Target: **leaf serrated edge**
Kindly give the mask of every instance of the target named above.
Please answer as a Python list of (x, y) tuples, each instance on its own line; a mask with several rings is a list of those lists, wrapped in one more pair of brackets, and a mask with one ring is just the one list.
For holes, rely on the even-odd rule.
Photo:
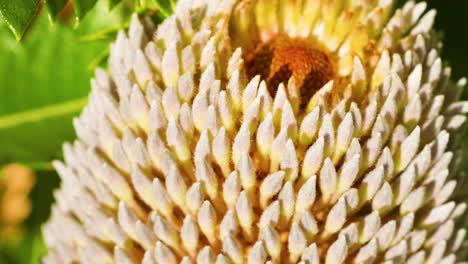
[[(19, 30), (19, 29), (14, 27), (11, 22), (9, 18), (4, 14), (5, 10), (2, 8), (0, 8), (0, 17), (7, 25), (10, 29), (13, 34), (14, 35), (17, 42), (20, 42), (25, 34), (31, 26), (36, 17), (38, 16), (42, 8), (42, 2), (39, 1), (37, 5), (35, 5), (35, 9), (33, 15), (29, 17), (28, 21), (27, 21), (25, 26), (24, 29)], [(34, 4), (34, 1), (30, 1), (33, 2)]]

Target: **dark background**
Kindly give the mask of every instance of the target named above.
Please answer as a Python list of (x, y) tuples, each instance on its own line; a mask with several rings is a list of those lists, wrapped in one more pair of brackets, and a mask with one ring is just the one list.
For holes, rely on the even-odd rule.
[[(437, 30), (443, 33), (443, 38), (444, 46), (442, 56), (445, 62), (449, 64), (452, 68), (452, 79), (458, 79), (462, 77), (468, 77), (468, 1), (464, 0), (432, 0), (428, 2), (428, 8), (435, 8), (437, 11), (435, 26)], [(468, 98), (468, 93), (465, 89), (465, 98)]]

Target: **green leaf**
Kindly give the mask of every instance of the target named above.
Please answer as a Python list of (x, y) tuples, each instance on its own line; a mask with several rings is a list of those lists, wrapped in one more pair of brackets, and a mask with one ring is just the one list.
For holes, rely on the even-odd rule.
[(173, 1), (171, 0), (135, 0), (135, 8), (137, 13), (141, 14), (148, 13), (154, 16), (154, 12), (157, 11), (158, 13), (157, 17), (165, 18), (169, 16), (170, 16), (173, 11)]
[(50, 161), (61, 156), (61, 146), (64, 141), (72, 141), (75, 135), (72, 123), (72, 118), (77, 115), (85, 103), (90, 87), (90, 80), (94, 73), (88, 66), (95, 63), (97, 59), (101, 60), (103, 52), (107, 50), (109, 43), (112, 38), (93, 41), (81, 41), (81, 37), (95, 31), (108, 30), (127, 23), (130, 12), (119, 7), (111, 13), (107, 13), (105, 4), (102, 0), (83, 21), (78, 29), (74, 30), (69, 26), (57, 23), (54, 27), (50, 27), (46, 13), (41, 14), (27, 38), (18, 45), (10, 35), (5, 24), (0, 25), (0, 164), (10, 162), (34, 163)]
[(29, 195), (29, 198), (33, 203), (31, 215), (28, 218), (24, 224), (25, 228), (25, 236), (21, 242), (21, 246), (19, 248), (23, 257), (24, 257), (22, 263), (28, 263), (32, 264), (41, 263), (40, 259), (47, 253), (47, 250), (41, 234), (41, 226), (49, 217), (51, 209), (51, 205), (54, 200), (53, 192), (59, 185), (59, 177), (55, 171), (38, 171), (36, 174), (36, 183), (33, 189)]
[(49, 160), (59, 156), (61, 141), (70, 140), (75, 136), (71, 124), (71, 118), (80, 111), (82, 103), (69, 103), (79, 98), (86, 97), (89, 89), (89, 82), (92, 72), (85, 69), (88, 63), (105, 48), (106, 43), (98, 42), (80, 43), (71, 28), (58, 24), (50, 29), (46, 16), (41, 15), (30, 36), (20, 45), (9, 43), (5, 28), (0, 32), (0, 47), (3, 51), (0, 55), (0, 124), (0, 145), (5, 146), (0, 149), (0, 163), (12, 161), (33, 162), (40, 160)]
[[(53, 199), (52, 192), (58, 185), (58, 175), (50, 169), (50, 160), (60, 157), (62, 143), (75, 138), (71, 119), (76, 116), (85, 103), (90, 87), (89, 82), (94, 70), (88, 66), (96, 64), (108, 50), (110, 40), (115, 38), (111, 32), (118, 28), (128, 24), (131, 12), (126, 6), (120, 5), (108, 14), (105, 0), (101, 1), (88, 14), (76, 30), (69, 26), (59, 23), (50, 28), (46, 12), (40, 15), (26, 39), (20, 43), (15, 42), (5, 24), (0, 24), (0, 165), (9, 162), (21, 162), (35, 169), (37, 174), (36, 184), (29, 197), (33, 204), (32, 213), (24, 224), (24, 237), (17, 243), (0, 243), (0, 263), (13, 264), (17, 263), (32, 264), (40, 263), (40, 259), (47, 253), (41, 234), (40, 227), (48, 217)], [(83, 36), (92, 34), (96, 32), (109, 32), (109, 38), (90, 41), (82, 41)]]
[(74, 3), (75, 17), (76, 15), (77, 22), (80, 22), (83, 18), (93, 7), (96, 4), (97, 0), (75, 0)]
[(115, 6), (121, 2), (121, 0), (107, 0), (107, 7), (109, 11), (113, 9)]
[(53, 105), (49, 105), (42, 108), (34, 109), (28, 111), (17, 113), (0, 117), (0, 129), (7, 129), (11, 127), (15, 127), (27, 123), (41, 121), (59, 116), (65, 115), (69, 113), (73, 113), (78, 111), (82, 109), (85, 105), (87, 101), (86, 97), (73, 100)]
[[(450, 1), (438, 1), (434, 0), (432, 1), (428, 1), (428, 8), (435, 8), (437, 11), (435, 26), (437, 30), (443, 33), (443, 43), (442, 58), (450, 63), (452, 69), (452, 73), (455, 78), (459, 78), (468, 76), (468, 48), (467, 50), (468, 42), (468, 27), (466, 27), (468, 8), (468, 2), (460, 0)], [(468, 98), (468, 91), (466, 88), (464, 92), (466, 98)]]
[(50, 19), (51, 17), (52, 22), (55, 22), (55, 20), (57, 16), (63, 9), (66, 5), (68, 1), (69, 0), (45, 0), (45, 3), (47, 7), (49, 14)]
[(4, 20), (8, 25), (14, 34), (18, 42), (22, 37), (34, 19), (40, 8), (40, 0), (0, 0), (0, 13)]

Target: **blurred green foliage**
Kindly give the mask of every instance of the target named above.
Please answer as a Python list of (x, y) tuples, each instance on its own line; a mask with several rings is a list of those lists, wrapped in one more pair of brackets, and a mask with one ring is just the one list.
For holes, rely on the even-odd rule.
[(46, 254), (47, 250), (43, 242), (41, 235), (41, 224), (47, 220), (50, 212), (50, 206), (53, 201), (53, 190), (59, 186), (59, 179), (54, 171), (42, 171), (36, 171), (36, 177), (37, 181), (33, 190), (30, 194), (30, 198), (33, 202), (32, 212), (23, 225), (23, 234), (19, 241), (1, 242), (0, 240), (0, 264), (14, 264), (18, 263), (27, 264), (33, 264), (40, 263), (40, 258)]
[[(39, 13), (41, 12), (43, 4), (45, 4), (50, 22), (54, 23), (59, 15), (70, 7), (74, 14), (75, 25), (79, 25), (83, 19), (95, 6), (98, 0), (13, 0), (0, 0), (0, 14), (4, 21), (9, 27), (19, 42), (31, 26)], [(134, 11), (139, 13), (146, 12), (153, 12), (158, 11), (158, 15), (166, 17), (171, 13), (175, 4), (175, 0), (99, 0), (99, 2), (103, 2), (108, 11), (112, 9), (121, 2), (132, 5)]]

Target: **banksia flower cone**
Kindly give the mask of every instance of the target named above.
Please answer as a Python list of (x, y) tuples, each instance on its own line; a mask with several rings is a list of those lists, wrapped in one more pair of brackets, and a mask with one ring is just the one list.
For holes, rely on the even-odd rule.
[(155, 29), (151, 23), (135, 16), (127, 33), (120, 32), (110, 51), (109, 71), (97, 70), (88, 104), (74, 123), (78, 137), (75, 142), (64, 146), (65, 162), (56, 161), (54, 165), (62, 179), (50, 220), (44, 227), (44, 236), (49, 249), (45, 263), (371, 263), (456, 263), (465, 234), (462, 224), (465, 209), (461, 163), (463, 153), (460, 141), (468, 103), (458, 101), (466, 80), (452, 82), (449, 68), (443, 65), (439, 55), (441, 47), (440, 36), (431, 29), (436, 11), (425, 11), (426, 4), (409, 2), (395, 12), (392, 0), (347, 1), (309, 0), (206, 1), (179, 0), (174, 14)]

